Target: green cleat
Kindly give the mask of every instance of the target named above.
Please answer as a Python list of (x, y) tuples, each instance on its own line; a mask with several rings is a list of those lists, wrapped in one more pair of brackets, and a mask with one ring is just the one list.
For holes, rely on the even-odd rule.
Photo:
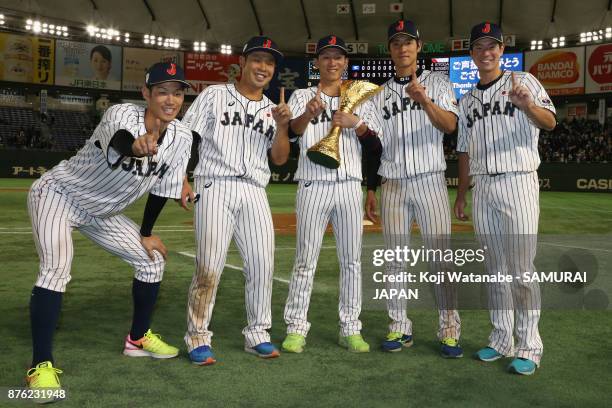
[(54, 391), (55, 390), (61, 390), (61, 387), (58, 376), (63, 371), (54, 367), (50, 361), (46, 361), (38, 364), (27, 371), (26, 378), (27, 387), (33, 390), (38, 390), (42, 394), (34, 399), (35, 403), (44, 404), (54, 402), (60, 399)]
[(355, 334), (347, 336), (340, 336), (339, 341), (339, 345), (343, 347), (348, 349), (349, 352), (358, 353), (366, 353), (370, 351), (370, 348), (368, 343), (364, 341), (362, 335), (358, 333), (359, 334)]
[(299, 334), (295, 333), (288, 333), (282, 344), (282, 350), (287, 352), (294, 353), (301, 353), (304, 351), (304, 347), (306, 343), (305, 337)]

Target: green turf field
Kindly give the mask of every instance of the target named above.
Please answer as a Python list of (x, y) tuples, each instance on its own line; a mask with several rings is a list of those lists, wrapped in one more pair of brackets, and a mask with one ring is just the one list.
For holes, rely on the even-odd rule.
[[(94, 245), (77, 232), (73, 233), (75, 248), (72, 281), (66, 294), (60, 326), (55, 338), (55, 362), (65, 372), (60, 378), (70, 397), (61, 407), (109, 407), (174, 406), (246, 407), (461, 406), (568, 406), (609, 406), (611, 311), (556, 310), (543, 312), (540, 327), (545, 349), (541, 368), (532, 378), (506, 374), (507, 359), (485, 365), (468, 357), (486, 342), (490, 326), (487, 312), (480, 310), (462, 311), (462, 340), (466, 357), (448, 362), (439, 357), (436, 338), (437, 312), (419, 309), (410, 314), (414, 324), (415, 346), (400, 353), (386, 354), (377, 349), (386, 331), (386, 312), (366, 309), (362, 314), (364, 336), (374, 351), (363, 355), (350, 354), (336, 345), (338, 329), (337, 316), (338, 264), (334, 248), (322, 249), (309, 315), (312, 326), (306, 351), (300, 355), (286, 354), (267, 362), (244, 352), (241, 331), (245, 323), (242, 273), (226, 268), (222, 277), (212, 324), (214, 349), (219, 363), (210, 367), (195, 367), (188, 361), (184, 343), (186, 296), (194, 268), (194, 259), (178, 252), (194, 253), (195, 245), (191, 215), (170, 202), (155, 227), (170, 252), (152, 329), (183, 350), (179, 358), (165, 361), (122, 357), (123, 339), (130, 327), (132, 271), (125, 263)], [(38, 259), (32, 238), (26, 206), (28, 180), (0, 180), (0, 263), (1, 267), (0, 292), (0, 389), (21, 385), (31, 358), (28, 299), (38, 269)], [(540, 232), (548, 234), (612, 234), (612, 196), (593, 193), (541, 193)], [(272, 341), (279, 344), (284, 336), (282, 313), (286, 296), (293, 261), (295, 236), (277, 236), (274, 285)], [(296, 186), (273, 185), (267, 189), (274, 213), (292, 213)], [(143, 205), (142, 200), (126, 212), (139, 223)], [(234, 246), (226, 259), (229, 265), (243, 265)], [(609, 241), (599, 243), (603, 256), (612, 257)], [(331, 235), (325, 237), (324, 247), (334, 247)], [(0, 406), (17, 406), (0, 397)]]

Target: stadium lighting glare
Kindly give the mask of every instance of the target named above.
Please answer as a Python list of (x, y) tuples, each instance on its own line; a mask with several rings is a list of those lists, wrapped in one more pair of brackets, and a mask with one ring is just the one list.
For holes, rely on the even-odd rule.
[(4, 25), (5, 23), (5, 18), (3, 14), (0, 14), (0, 25)]
[(231, 45), (226, 44), (222, 44), (221, 47), (220, 52), (223, 54), (229, 55), (232, 54), (232, 49)]
[[(68, 37), (68, 27), (44, 22), (41, 23), (41, 21), (28, 19), (26, 22), (25, 29), (34, 33), (37, 34), (41, 33), (46, 35), (61, 36)], [(1, 17), (0, 20), (5, 21)], [(4, 24), (3, 22), (0, 24)]]
[(125, 43), (129, 43), (130, 39), (130, 34), (129, 32), (125, 32), (123, 36), (123, 40)]
[(605, 30), (605, 38), (607, 39), (612, 38), (612, 27), (607, 27)]
[(561, 37), (557, 37), (553, 38), (551, 44), (552, 48), (563, 47), (565, 46), (565, 37), (563, 36)]
[(543, 47), (543, 40), (532, 40), (531, 43), (530, 49), (533, 50), (541, 50)]
[(180, 42), (179, 40), (175, 38), (171, 39), (165, 38), (167, 39), (163, 39), (163, 47), (168, 48), (174, 48), (176, 49), (180, 47)]
[(196, 52), (204, 52), (207, 50), (207, 46), (206, 42), (197, 42), (197, 41), (193, 43), (193, 50)]

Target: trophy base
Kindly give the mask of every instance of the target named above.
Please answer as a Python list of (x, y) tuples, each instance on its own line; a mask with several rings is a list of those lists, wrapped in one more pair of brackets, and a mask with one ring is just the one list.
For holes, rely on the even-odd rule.
[(336, 169), (340, 166), (340, 162), (334, 158), (321, 152), (317, 151), (308, 151), (307, 156), (311, 161), (324, 167), (332, 169)]

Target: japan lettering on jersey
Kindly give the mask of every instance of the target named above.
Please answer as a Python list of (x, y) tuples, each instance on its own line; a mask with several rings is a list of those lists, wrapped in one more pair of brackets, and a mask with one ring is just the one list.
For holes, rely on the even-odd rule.
[[(444, 171), (446, 167), (443, 145), (444, 134), (434, 126), (424, 110), (419, 103), (411, 100), (405, 91), (409, 83), (393, 77), (385, 83), (383, 92), (376, 95), (373, 101), (381, 113), (383, 121), (383, 136), (381, 140), (383, 149), (379, 174), (390, 179), (396, 179), (415, 176), (420, 174)], [(423, 70), (418, 76), (418, 80), (425, 89), (428, 96), (443, 110), (458, 114), (457, 103), (448, 77), (440, 73)]]
[(76, 205), (89, 215), (102, 217), (117, 214), (139, 198), (148, 192), (164, 197), (173, 198), (180, 198), (182, 183), (190, 156), (192, 133), (177, 120), (173, 120), (160, 138), (158, 152), (155, 156), (142, 158), (122, 157), (110, 144), (115, 133), (120, 130), (126, 130), (136, 138), (147, 133), (144, 121), (145, 108), (132, 104), (120, 104), (109, 108), (85, 145), (77, 154), (68, 160), (63, 161), (41, 177), (43, 182), (48, 181), (50, 187), (67, 196)]
[(269, 181), (271, 173), (268, 163), (268, 151), (271, 147), (276, 133), (276, 124), (272, 117), (271, 109), (277, 106), (264, 95), (260, 101), (251, 100), (239, 93), (233, 84), (223, 84), (208, 87), (200, 94), (189, 108), (182, 121), (183, 124), (201, 136), (199, 151), (199, 161), (194, 172), (195, 177), (239, 177), (252, 180), (261, 187), (265, 187)]
[[(297, 171), (295, 175), (295, 180), (325, 181), (362, 180), (362, 154), (360, 142), (353, 129), (343, 129), (339, 141), (341, 162), (339, 169), (330, 169), (312, 162), (306, 155), (308, 149), (325, 137), (332, 128), (332, 117), (338, 108), (340, 98), (329, 96), (321, 92), (321, 99), (326, 105), (326, 109), (319, 115), (311, 120), (302, 136), (298, 139), (300, 148), (300, 157)], [(317, 86), (304, 89), (299, 89), (293, 92), (288, 102), (294, 118), (301, 116), (304, 112), (309, 101), (316, 96)], [(380, 114), (374, 109), (373, 103), (369, 100), (358, 106), (354, 114), (364, 120), (369, 128), (382, 138)]]
[[(530, 172), (538, 169), (540, 162), (538, 151), (538, 139), (540, 131), (526, 115), (510, 101), (509, 94), (512, 89), (511, 73), (505, 70), (498, 79), (484, 87), (479, 86), (474, 88), (459, 101), (459, 116), (457, 152), (468, 152), (470, 159), (470, 175), (512, 172)], [(517, 82), (528, 89), (536, 106), (547, 109), (555, 114), (555, 108), (544, 88), (534, 76), (525, 72), (515, 72)]]

